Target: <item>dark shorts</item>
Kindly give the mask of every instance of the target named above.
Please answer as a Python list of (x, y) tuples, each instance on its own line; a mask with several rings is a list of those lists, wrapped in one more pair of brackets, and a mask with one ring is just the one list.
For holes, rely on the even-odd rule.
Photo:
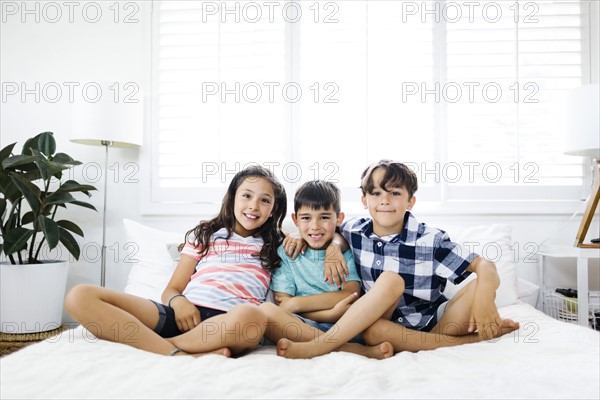
[[(425, 332), (430, 332), (437, 324), (442, 317), (449, 300), (446, 300), (438, 306), (436, 312), (426, 326), (417, 330)], [(393, 313), (391, 321), (402, 325), (410, 329), (414, 329), (409, 325), (400, 321), (402, 319), (402, 315), (401, 315), (396, 308)]]
[[(159, 316), (159, 320), (154, 330), (157, 333), (164, 338), (174, 337), (183, 333), (177, 328), (174, 310), (170, 307), (151, 300), (158, 308)], [(209, 308), (200, 306), (196, 306), (200, 313), (202, 322), (203, 321), (215, 316), (226, 313), (226, 311)]]

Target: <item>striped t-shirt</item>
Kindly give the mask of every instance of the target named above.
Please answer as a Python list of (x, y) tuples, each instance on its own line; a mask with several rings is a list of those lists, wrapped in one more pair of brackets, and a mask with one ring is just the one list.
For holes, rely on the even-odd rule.
[(222, 228), (211, 236), (209, 252), (201, 259), (199, 255), (201, 248), (193, 246), (194, 238), (192, 233), (188, 238), (181, 254), (189, 256), (199, 261), (196, 267), (196, 271), (191, 278), (183, 293), (190, 302), (196, 305), (227, 311), (236, 305), (248, 303), (257, 305), (264, 302), (269, 286), (271, 276), (269, 272), (262, 268), (258, 254), (262, 248), (263, 242), (262, 238), (250, 237), (245, 238), (233, 233), (231, 237), (226, 240), (227, 233), (226, 229)]

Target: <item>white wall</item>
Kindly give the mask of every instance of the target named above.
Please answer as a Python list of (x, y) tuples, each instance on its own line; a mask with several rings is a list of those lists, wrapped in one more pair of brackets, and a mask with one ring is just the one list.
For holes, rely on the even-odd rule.
[[(150, 24), (148, 9), (150, 2), (139, 2), (140, 10), (120, 8), (119, 21), (115, 22), (114, 2), (95, 2), (102, 8), (102, 15), (98, 22), (90, 22), (96, 18), (95, 7), (89, 7), (83, 13), (84, 2), (75, 8), (70, 23), (68, 7), (58, 1), (62, 17), (55, 24), (56, 12), (47, 2), (30, 2), (28, 6), (33, 13), (24, 15), (23, 2), (3, 2), (1, 33), (1, 60), (0, 69), (3, 92), (1, 107), (0, 142), (1, 147), (16, 141), (22, 144), (24, 139), (43, 131), (54, 131), (59, 150), (86, 163), (75, 170), (76, 178), (83, 182), (94, 184), (98, 189), (90, 200), (101, 211), (96, 213), (86, 209), (76, 209), (73, 218), (83, 229), (87, 236), (79, 243), (90, 252), (71, 265), (68, 287), (84, 282), (99, 283), (100, 262), (97, 252), (102, 236), (102, 204), (104, 189), (100, 166), (104, 163), (104, 148), (70, 143), (71, 104), (65, 82), (78, 82), (80, 88), (88, 82), (115, 81), (122, 87), (125, 83), (133, 82), (143, 89), (148, 87), (149, 72), (148, 55)], [(135, 161), (138, 168), (143, 168), (138, 161), (143, 156), (137, 150), (112, 148), (110, 152), (107, 212), (107, 239), (108, 251), (107, 286), (121, 290), (125, 285), (130, 266), (122, 261), (128, 256), (122, 222), (123, 217), (137, 220), (161, 229), (184, 232), (208, 215), (180, 216), (143, 216), (139, 211), (142, 169), (124, 168), (126, 162)], [(547, 239), (549, 243), (571, 244), (574, 239), (579, 217), (563, 227), (569, 219), (569, 214), (545, 214), (527, 215), (507, 214), (485, 215), (429, 215), (419, 212), (418, 204), (414, 211), (420, 219), (441, 227), (445, 224), (480, 224), (500, 222), (513, 225), (513, 241), (521, 259), (535, 251), (535, 246)], [(576, 287), (574, 260), (552, 261), (553, 270), (546, 276), (551, 286)], [(34, 90), (37, 82), (40, 86), (40, 98), (37, 102), (34, 94), (10, 95), (4, 90), (25, 83), (28, 90)], [(522, 262), (518, 268), (521, 275), (533, 281), (537, 279), (536, 264)], [(50, 91), (44, 95), (44, 85), (50, 90), (54, 83), (64, 89), (60, 101), (52, 102), (55, 93)], [(597, 262), (590, 277), (592, 289), (600, 287)], [(125, 15), (135, 18), (139, 22), (123, 23)], [(591, 232), (598, 232), (598, 223), (591, 227)], [(74, 92), (75, 96), (81, 96), (81, 90), (76, 88)], [(4, 9), (8, 5), (18, 8), (13, 16), (14, 8)]]
[[(144, 62), (145, 31), (150, 25), (144, 9), (120, 8), (117, 23), (115, 17), (114, 2), (96, 2), (83, 11), (86, 3), (72, 2), (76, 5), (70, 17), (68, 7), (62, 2), (2, 2), (1, 49), (0, 65), (2, 88), (0, 139), (1, 148), (15, 141), (19, 150), (25, 139), (44, 131), (54, 132), (58, 151), (66, 153), (85, 164), (74, 169), (75, 178), (80, 182), (94, 185), (98, 189), (89, 200), (99, 212), (77, 207), (71, 208), (68, 216), (81, 226), (86, 237), (79, 240), (81, 247), (89, 251), (70, 267), (68, 288), (77, 283), (99, 283), (100, 260), (98, 252), (102, 238), (102, 225), (104, 148), (73, 143), (69, 141), (71, 130), (71, 108), (73, 100), (81, 102), (83, 85), (97, 82), (115, 82), (121, 87), (131, 81), (143, 89), (146, 69)], [(109, 160), (107, 215), (107, 241), (108, 249), (107, 286), (123, 289), (129, 267), (113, 260), (115, 254), (122, 260), (125, 240), (121, 221), (125, 217), (139, 219), (139, 184), (129, 182), (140, 178), (138, 150), (110, 148)], [(137, 18), (139, 22), (123, 23), (126, 15)], [(133, 161), (137, 165), (133, 168), (125, 168), (125, 163)], [(74, 84), (73, 99), (69, 98), (69, 86)], [(21, 83), (30, 92), (22, 97)], [(95, 5), (101, 7), (101, 17), (97, 18)], [(57, 22), (56, 5), (63, 15)], [(57, 96), (56, 86), (62, 88), (62, 96)], [(13, 95), (14, 85), (18, 87), (19, 92)], [(122, 251), (115, 252), (115, 243)], [(26, 7), (32, 14), (23, 13)]]

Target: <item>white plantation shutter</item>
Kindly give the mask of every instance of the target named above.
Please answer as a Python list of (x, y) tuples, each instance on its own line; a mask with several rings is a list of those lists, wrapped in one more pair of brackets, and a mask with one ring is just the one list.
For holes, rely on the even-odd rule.
[[(299, 41), (298, 62), (293, 66), (297, 68), (297, 75), (304, 86), (318, 87), (320, 95), (301, 102), (296, 108), (297, 114), (296, 124), (297, 144), (294, 148), (293, 156), (300, 164), (313, 166), (306, 178), (334, 179), (342, 187), (358, 187), (359, 176), (367, 161), (366, 149), (368, 144), (366, 124), (367, 88), (366, 20), (365, 16), (366, 4), (362, 1), (346, 1), (342, 2), (315, 3), (318, 8), (312, 7), (309, 18), (303, 18), (298, 27)], [(358, 199), (358, 194), (347, 192), (344, 197), (354, 200)], [(317, 16), (315, 9), (319, 10)]]
[[(270, 22), (268, 13), (260, 16), (247, 2), (236, 2), (227, 6), (227, 14), (215, 13), (216, 2), (179, 1), (161, 1), (154, 5), (155, 19), (155, 66), (153, 80), (158, 105), (153, 133), (153, 160), (157, 160), (152, 179), (152, 199), (156, 202), (220, 202), (225, 184), (245, 165), (257, 161), (282, 162), (284, 157), (280, 150), (285, 146), (285, 105), (282, 101), (270, 102), (268, 81), (283, 82), (285, 78), (285, 40), (283, 20), (279, 19)], [(237, 15), (249, 17), (246, 21)]]
[[(153, 135), (152, 201), (220, 202), (224, 186), (245, 163), (269, 164), (287, 186), (290, 199), (297, 184), (315, 178), (335, 180), (344, 190), (344, 200), (358, 200), (359, 173), (370, 163), (382, 158), (400, 159), (415, 168), (420, 179), (419, 201), (479, 200), (577, 199), (581, 190), (583, 171), (580, 158), (562, 155), (561, 105), (568, 90), (589, 81), (589, 30), (583, 22), (588, 18), (589, 3), (576, 1), (479, 1), (470, 15), (462, 2), (349, 1), (328, 2), (277, 2), (271, 22), (262, 6), (263, 18), (259, 22), (232, 21), (232, 15), (203, 13), (202, 6), (226, 4), (222, 2), (166, 1), (155, 3), (153, 80), (157, 102)], [(301, 8), (302, 17), (293, 23), (282, 17), (282, 8), (288, 3)], [(236, 3), (241, 8), (259, 2), (226, 2), (231, 11)], [(261, 101), (251, 102), (257, 88), (262, 89)], [(274, 99), (270, 102), (267, 82), (274, 86)], [(290, 84), (288, 98), (284, 98), (283, 87)], [(207, 96), (206, 87), (220, 93)], [(462, 18), (452, 13), (460, 6)], [(233, 92), (243, 95), (238, 103)], [(436, 7), (440, 15), (430, 14)]]
[[(369, 1), (368, 6), (368, 137), (367, 159), (371, 162), (384, 158), (401, 160), (411, 166), (420, 174), (423, 164), (432, 165), (440, 158), (439, 112), (434, 102), (408, 101), (407, 88), (426, 84), (429, 88), (437, 78), (437, 68), (435, 64), (435, 24), (432, 18), (424, 21), (420, 18), (406, 18), (406, 6), (402, 2), (384, 1)], [(419, 181), (419, 200), (440, 200), (440, 189), (437, 183)], [(362, 168), (368, 163), (363, 163)]]
[[(548, 1), (544, 2), (493, 2), (501, 11), (502, 17), (497, 20), (494, 12), (487, 18), (479, 13), (472, 22), (466, 16), (454, 23), (447, 23), (447, 60), (446, 81), (448, 86), (457, 84), (464, 90), (461, 101), (447, 103), (447, 160), (462, 165), (469, 162), (473, 171), (463, 170), (462, 178), (449, 184), (449, 198), (473, 198), (473, 185), (486, 186), (485, 197), (510, 199), (543, 198), (551, 192), (553, 198), (573, 198), (580, 190), (582, 183), (581, 161), (575, 157), (562, 155), (562, 104), (568, 90), (581, 85), (584, 81), (582, 49), (582, 4), (574, 1)], [(477, 85), (472, 102), (465, 95), (465, 81)]]

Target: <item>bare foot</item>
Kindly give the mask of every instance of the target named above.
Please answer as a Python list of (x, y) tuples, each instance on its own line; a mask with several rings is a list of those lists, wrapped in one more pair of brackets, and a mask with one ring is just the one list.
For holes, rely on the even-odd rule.
[(189, 353), (182, 351), (179, 352), (175, 354), (175, 356), (184, 355), (190, 355), (194, 357), (199, 357), (211, 354), (221, 355), (227, 357), (228, 359), (231, 355), (231, 352), (229, 348), (222, 348), (214, 350), (208, 352), (200, 353)]
[(386, 359), (392, 357), (394, 353), (393, 345), (389, 342), (383, 342), (378, 345), (374, 346), (368, 346), (371, 352), (371, 355), (367, 355), (367, 357), (379, 359)]
[(314, 346), (310, 346), (309, 342), (293, 342), (287, 339), (283, 338), (277, 342), (277, 355), (287, 358), (296, 359), (306, 359), (315, 357), (324, 354), (314, 350)]
[(393, 345), (388, 342), (383, 342), (377, 345), (367, 346), (356, 343), (348, 343), (340, 347), (335, 351), (340, 351), (349, 352), (371, 358), (378, 359), (383, 359), (392, 357), (394, 353)]
[(510, 319), (504, 319), (501, 326), (496, 337), (499, 337), (519, 329), (520, 326), (519, 323)]
[(491, 328), (487, 326), (486, 333), (490, 336), (487, 338), (485, 338), (480, 335), (477, 335), (477, 341), (490, 340), (494, 340), (500, 338), (500, 337), (519, 329), (520, 326), (519, 323), (509, 319), (503, 319), (500, 328), (495, 327)]

